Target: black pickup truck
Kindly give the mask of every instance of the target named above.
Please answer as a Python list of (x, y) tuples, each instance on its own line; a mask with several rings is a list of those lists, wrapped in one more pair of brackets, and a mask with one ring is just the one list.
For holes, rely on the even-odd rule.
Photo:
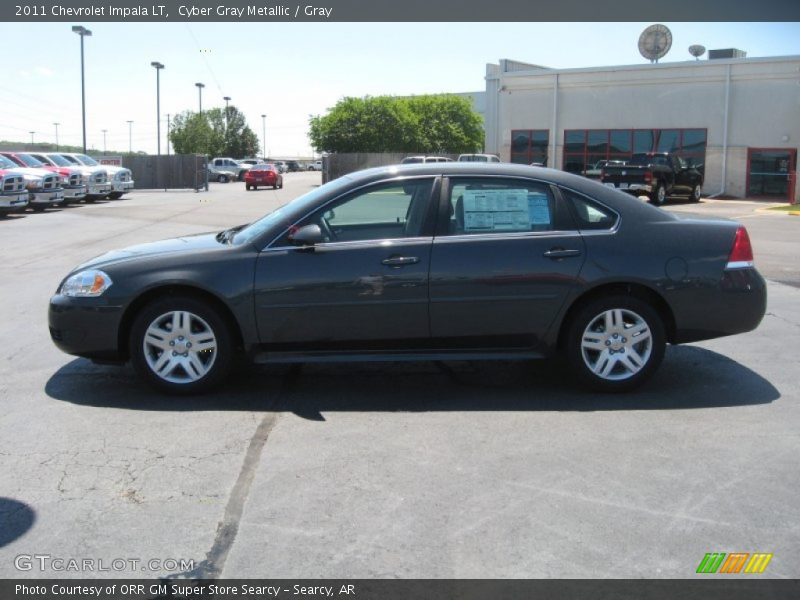
[(703, 175), (696, 169), (687, 165), (684, 159), (669, 153), (639, 153), (634, 155), (623, 165), (606, 165), (601, 172), (599, 181), (607, 186), (636, 195), (648, 195), (652, 204), (662, 205), (668, 196), (688, 196), (691, 201), (699, 201), (703, 182)]

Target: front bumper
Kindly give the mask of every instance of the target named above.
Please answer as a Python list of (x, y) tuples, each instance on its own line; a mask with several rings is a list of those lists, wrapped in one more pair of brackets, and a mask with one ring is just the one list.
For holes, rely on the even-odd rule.
[(119, 328), (123, 313), (123, 307), (110, 305), (104, 302), (102, 298), (75, 298), (56, 294), (50, 299), (48, 315), (48, 321), (51, 338), (56, 346), (65, 353), (97, 360), (115, 361), (124, 359), (120, 352), (118, 338)]
[(87, 185), (82, 185), (78, 186), (64, 186), (64, 201), (76, 201), (84, 198), (87, 194)]
[(94, 197), (102, 197), (106, 195), (112, 191), (112, 187), (110, 183), (104, 183), (100, 184), (97, 183), (93, 184), (89, 184), (87, 190), (87, 196)]
[(50, 206), (61, 202), (65, 199), (64, 189), (60, 188), (50, 190), (37, 190), (29, 192), (29, 202), (31, 206), (35, 205), (42, 206), (40, 205)]
[(132, 190), (134, 187), (134, 180), (128, 181), (112, 181), (111, 183), (113, 192), (126, 192)]
[(5, 213), (14, 212), (23, 210), (28, 205), (29, 199), (29, 194), (27, 190), (23, 190), (18, 192), (0, 194), (0, 212)]

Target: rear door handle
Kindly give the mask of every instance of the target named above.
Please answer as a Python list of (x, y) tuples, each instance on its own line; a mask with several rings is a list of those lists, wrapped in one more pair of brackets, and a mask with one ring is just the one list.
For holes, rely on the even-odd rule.
[(399, 267), (413, 264), (417, 264), (419, 262), (419, 258), (417, 257), (396, 256), (384, 259), (380, 262), (384, 265), (395, 267)]
[(544, 253), (543, 256), (549, 258), (554, 259), (570, 257), (581, 255), (581, 251), (578, 249), (552, 248)]

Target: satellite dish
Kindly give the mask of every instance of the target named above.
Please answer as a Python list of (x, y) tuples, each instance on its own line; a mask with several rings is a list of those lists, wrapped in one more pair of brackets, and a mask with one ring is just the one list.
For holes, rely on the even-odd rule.
[(666, 55), (670, 49), (672, 44), (672, 35), (669, 29), (665, 25), (659, 24), (655, 24), (646, 28), (639, 37), (638, 47), (641, 55), (651, 61), (657, 63), (659, 59)]
[(697, 44), (695, 45), (691, 45), (688, 49), (689, 53), (696, 58), (696, 60), (706, 52), (706, 48), (702, 45)]

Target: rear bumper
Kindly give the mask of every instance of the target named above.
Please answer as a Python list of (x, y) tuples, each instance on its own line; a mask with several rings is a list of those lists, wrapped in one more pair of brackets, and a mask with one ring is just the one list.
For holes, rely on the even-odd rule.
[(77, 298), (55, 295), (50, 300), (48, 315), (48, 322), (51, 338), (56, 346), (65, 353), (97, 360), (122, 360), (118, 345), (118, 333), (124, 307), (101, 304), (98, 298)]
[(616, 183), (608, 182), (604, 182), (605, 186), (625, 192), (632, 193), (645, 193), (650, 194), (653, 190), (653, 186), (650, 184), (638, 183), (622, 184), (628, 187), (620, 187), (620, 184)]
[(700, 293), (700, 297), (695, 296), (691, 306), (684, 305), (676, 314), (676, 343), (685, 343), (748, 332), (757, 328), (766, 312), (767, 297), (766, 282), (755, 268), (725, 270), (717, 286)]

